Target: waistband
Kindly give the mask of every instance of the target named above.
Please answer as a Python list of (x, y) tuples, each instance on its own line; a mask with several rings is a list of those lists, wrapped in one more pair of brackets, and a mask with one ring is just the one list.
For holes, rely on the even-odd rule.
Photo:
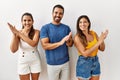
[(94, 60), (98, 59), (98, 56), (97, 55), (93, 57), (85, 57), (81, 55), (78, 57), (81, 58), (87, 59), (90, 60), (88, 59)]

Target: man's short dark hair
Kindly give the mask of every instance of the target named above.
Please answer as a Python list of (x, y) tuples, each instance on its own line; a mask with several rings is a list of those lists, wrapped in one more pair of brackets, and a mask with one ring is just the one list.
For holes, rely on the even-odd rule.
[(63, 9), (63, 14), (64, 12), (64, 7), (62, 5), (58, 4), (54, 6), (52, 12), (54, 12), (54, 10), (56, 7), (59, 8)]

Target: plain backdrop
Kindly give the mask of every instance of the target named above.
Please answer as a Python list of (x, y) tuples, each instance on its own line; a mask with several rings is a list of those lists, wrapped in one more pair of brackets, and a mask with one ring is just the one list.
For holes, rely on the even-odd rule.
[[(100, 34), (100, 33), (106, 29), (110, 30), (108, 36), (105, 41), (106, 45), (106, 50), (103, 52), (99, 52), (98, 55), (100, 60), (101, 68), (101, 75), (100, 80), (120, 80), (120, 74), (119, 76), (120, 68), (120, 61), (120, 46), (120, 33), (119, 35), (120, 28), (120, 24), (119, 26), (120, 20), (120, 4), (119, 0), (0, 0), (0, 80), (19, 80), (19, 77), (17, 73), (17, 59), (18, 53), (17, 51), (14, 55), (10, 50), (10, 44), (12, 36), (12, 34), (7, 25), (7, 22), (9, 22), (14, 25), (15, 25), (17, 29), (21, 29), (21, 17), (23, 13), (28, 12), (32, 13), (32, 14), (34, 18), (34, 26), (35, 28), (40, 30), (42, 25), (43, 25), (52, 21), (52, 9), (54, 5), (59, 4), (63, 5), (65, 9), (64, 18), (63, 16), (62, 22), (70, 26), (71, 29), (73, 34), (73, 37), (76, 33), (76, 24), (77, 18), (81, 15), (88, 15), (91, 21), (91, 29), (95, 30), (98, 34), (99, 36)], [(78, 53), (75, 47), (74, 46), (70, 48), (69, 47), (70, 60), (71, 80), (77, 80), (75, 74), (76, 67), (76, 62), (78, 57)], [(41, 46), (40, 42), (38, 46), (41, 57), (42, 65), (42, 71), (39, 80), (48, 80), (48, 78), (46, 66), (46, 62), (45, 53)]]

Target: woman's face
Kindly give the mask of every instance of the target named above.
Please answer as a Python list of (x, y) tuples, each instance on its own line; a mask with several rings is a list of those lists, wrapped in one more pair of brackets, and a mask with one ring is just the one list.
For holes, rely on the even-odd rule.
[(31, 17), (27, 15), (26, 15), (25, 16), (24, 15), (22, 19), (21, 23), (22, 21), (22, 26), (25, 26), (23, 27), (27, 29), (31, 29), (31, 28), (33, 24), (33, 21)]
[(89, 23), (87, 19), (85, 18), (81, 18), (79, 22), (79, 28), (83, 31), (89, 30), (88, 29)]

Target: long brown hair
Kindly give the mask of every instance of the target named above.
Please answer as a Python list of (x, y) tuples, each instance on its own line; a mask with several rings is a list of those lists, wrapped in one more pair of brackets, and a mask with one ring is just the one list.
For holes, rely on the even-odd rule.
[(86, 15), (82, 15), (78, 18), (76, 26), (77, 29), (77, 33), (76, 33), (80, 38), (81, 41), (86, 48), (87, 44), (87, 40), (86, 37), (82, 31), (79, 27), (79, 23), (82, 18), (85, 18), (88, 22), (89, 24), (88, 29), (88, 33), (90, 31), (91, 23), (89, 17)]
[[(35, 33), (35, 29), (33, 28), (33, 24), (28, 35), (29, 38), (32, 39), (33, 39), (33, 37)], [(32, 20), (33, 21), (34, 21), (33, 17), (31, 13), (29, 13), (27, 12), (23, 14), (21, 18), (21, 22), (22, 21), (24, 16), (30, 16)], [(24, 27), (25, 26), (22, 26), (22, 30)]]

